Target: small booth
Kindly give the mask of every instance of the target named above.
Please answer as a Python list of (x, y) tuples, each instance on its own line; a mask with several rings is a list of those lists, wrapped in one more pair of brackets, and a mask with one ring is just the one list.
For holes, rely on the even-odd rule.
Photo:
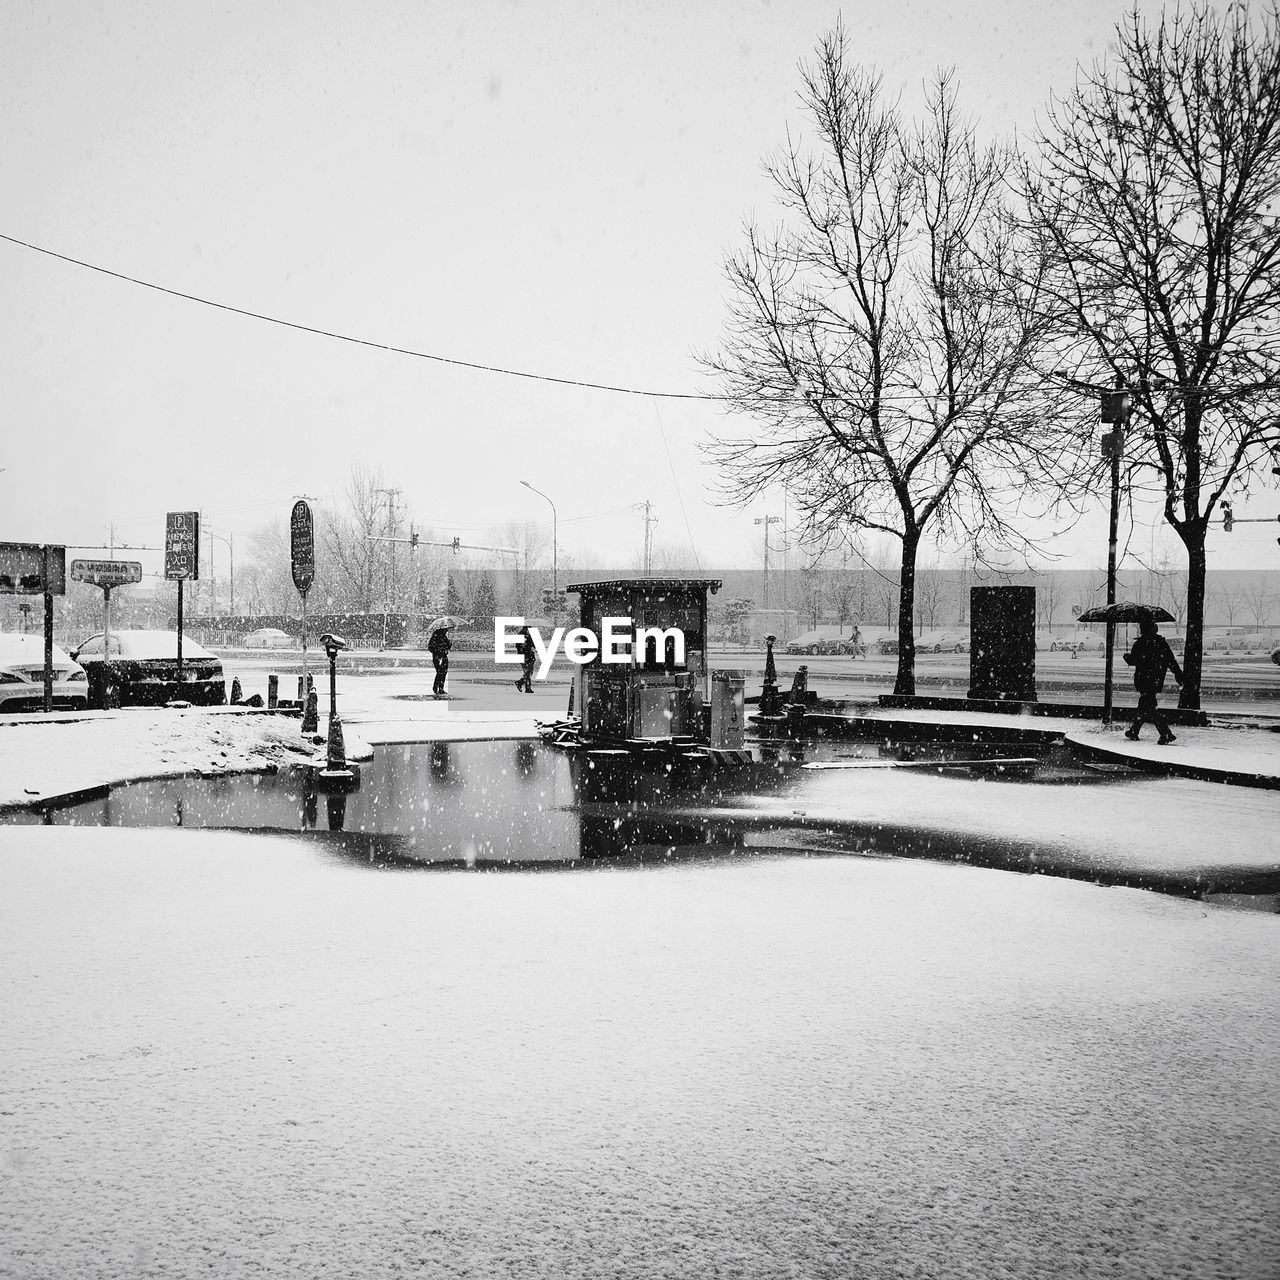
[[(580, 626), (603, 637), (607, 618), (626, 620), (627, 633), (642, 640), (631, 645), (628, 661), (605, 662), (600, 651), (575, 673), (573, 706), (578, 709), (581, 737), (588, 742), (666, 742), (680, 740), (726, 748), (741, 747), (743, 690), (740, 676), (707, 671), (707, 597), (720, 589), (721, 580), (641, 578), (585, 583), (566, 588), (580, 596)], [(673, 628), (684, 636), (681, 653)]]

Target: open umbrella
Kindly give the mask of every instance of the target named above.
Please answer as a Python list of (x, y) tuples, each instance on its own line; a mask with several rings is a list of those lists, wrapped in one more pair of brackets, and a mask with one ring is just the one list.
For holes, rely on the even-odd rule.
[(469, 620), (456, 615), (445, 615), (436, 619), (428, 626), (427, 631), (432, 632), (442, 629), (459, 628), (469, 625)]
[(1096, 622), (1135, 623), (1148, 616), (1158, 622), (1172, 622), (1176, 620), (1170, 612), (1158, 605), (1149, 605), (1126, 601), (1118, 601), (1113, 604), (1088, 610), (1078, 616), (1078, 621), (1082, 623)]

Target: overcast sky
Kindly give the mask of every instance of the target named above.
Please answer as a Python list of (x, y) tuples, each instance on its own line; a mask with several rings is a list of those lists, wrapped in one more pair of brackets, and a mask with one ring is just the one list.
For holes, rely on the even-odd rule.
[[(716, 344), (723, 315), (722, 261), (747, 216), (772, 204), (759, 163), (797, 119), (797, 65), (841, 11), (830, 3), (717, 0), (596, 5), (475, 2), (115, 4), (6, 2), (0, 10), (0, 233), (173, 289), (326, 330), (478, 364), (650, 391), (711, 392), (693, 355)], [(0, 492), (0, 539), (97, 544), (113, 521), (121, 539), (159, 543), (165, 510), (203, 508), (207, 524), (240, 537), (287, 512), (293, 497), (339, 492), (354, 462), (380, 470), (423, 527), (476, 542), (509, 520), (549, 521), (549, 506), (518, 483), (527, 479), (556, 502), (562, 549), (625, 564), (639, 555), (644, 525), (631, 504), (653, 501), (658, 543), (692, 545), (704, 566), (751, 563), (760, 553), (755, 518), (782, 501), (737, 515), (714, 505), (714, 477), (696, 448), (718, 417), (712, 403), (602, 392), (480, 372), (302, 333), (154, 292), (0, 241), (0, 408), (5, 426)], [(954, 1), (845, 6), (852, 47), (915, 107), (921, 82), (940, 63), (957, 67), (964, 105), (992, 135), (1029, 128), (1052, 87), (1069, 87), (1077, 64), (1102, 54), (1122, 5), (1091, 0), (1012, 5)], [(1211, 539), (1212, 566), (1273, 566), (1276, 527), (1257, 524)], [(1105, 560), (1105, 524), (1093, 521), (1066, 542), (1092, 565)], [(1242, 514), (1275, 515), (1266, 496)]]

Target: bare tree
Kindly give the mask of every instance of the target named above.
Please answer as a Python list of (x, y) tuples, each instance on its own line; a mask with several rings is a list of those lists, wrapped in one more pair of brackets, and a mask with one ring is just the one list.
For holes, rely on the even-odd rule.
[(1275, 603), (1275, 599), (1266, 580), (1260, 576), (1254, 576), (1243, 589), (1245, 601), (1256, 626), (1263, 627), (1268, 625)]
[(811, 628), (816, 629), (820, 624), (827, 594), (821, 570), (817, 561), (800, 567), (798, 578), (798, 597), (796, 601), (796, 607), (802, 618), (809, 622)]
[(1214, 586), (1210, 593), (1211, 598), (1225, 616), (1227, 627), (1234, 625), (1235, 616), (1245, 601), (1245, 592), (1231, 579), (1225, 579)]
[(376, 612), (383, 606), (380, 597), (388, 544), (374, 540), (385, 533), (386, 510), (381, 491), (384, 486), (380, 471), (370, 471), (356, 464), (352, 469), (342, 510), (327, 510), (321, 540), (333, 573), (332, 592), (334, 606), (361, 612)]
[(1026, 364), (1046, 331), (1034, 290), (1035, 264), (1027, 261), (1001, 201), (1011, 156), (1003, 148), (979, 146), (973, 127), (960, 116), (950, 75), (941, 73), (929, 89), (924, 119), (914, 128), (885, 97), (880, 78), (850, 64), (845, 33), (840, 25), (820, 41), (814, 61), (802, 68), (802, 101), (817, 138), (812, 151), (792, 139), (768, 168), (787, 222), (772, 232), (748, 225), (745, 248), (727, 261), (731, 309), (720, 351), (703, 361), (723, 386), (728, 410), (752, 420), (747, 436), (718, 436), (707, 449), (722, 466), (726, 500), (743, 505), (784, 484), (809, 539), (869, 529), (900, 543), (898, 693), (914, 693), (913, 621), (917, 554), (922, 535), (984, 529), (993, 541), (1022, 540), (1010, 519), (1044, 459), (1038, 452), (1048, 417)]
[(1207, 529), (1214, 509), (1228, 489), (1245, 490), (1269, 448), (1280, 442), (1280, 344), (1274, 336), (1280, 312), (1280, 36), (1275, 5), (1267, 7), (1255, 28), (1244, 5), (1230, 5), (1221, 17), (1202, 2), (1149, 23), (1135, 10), (1119, 24), (1113, 58), (1082, 75), (1073, 94), (1050, 107), (1035, 168), (1026, 170), (1025, 193), (1051, 263), (1048, 291), (1065, 322), (1058, 361), (1076, 385), (1113, 386), (1118, 380), (1132, 390), (1136, 415), (1125, 452), (1125, 480), (1135, 491), (1153, 488), (1187, 554), (1185, 673), (1180, 706), (1198, 709), (1202, 667)]
[(944, 572), (935, 566), (923, 566), (918, 570), (916, 587), (917, 611), (921, 629), (937, 629), (940, 623), (941, 614), (951, 599), (951, 584)]
[(1067, 595), (1065, 583), (1051, 569), (1045, 570), (1031, 569), (1035, 576), (1036, 600), (1036, 609), (1039, 627), (1048, 630), (1055, 626), (1055, 619), (1065, 603)]

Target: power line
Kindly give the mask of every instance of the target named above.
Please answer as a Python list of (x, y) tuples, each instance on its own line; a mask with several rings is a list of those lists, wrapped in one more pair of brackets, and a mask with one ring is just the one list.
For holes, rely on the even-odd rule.
[(231, 313), (300, 331), (374, 349), (478, 371), (568, 386), (663, 399), (718, 401), (726, 398), (718, 395), (647, 390), (534, 373), (438, 355), (365, 339), (260, 313), (164, 286), (63, 254), (0, 232), (0, 239), (54, 259), (154, 291)]

